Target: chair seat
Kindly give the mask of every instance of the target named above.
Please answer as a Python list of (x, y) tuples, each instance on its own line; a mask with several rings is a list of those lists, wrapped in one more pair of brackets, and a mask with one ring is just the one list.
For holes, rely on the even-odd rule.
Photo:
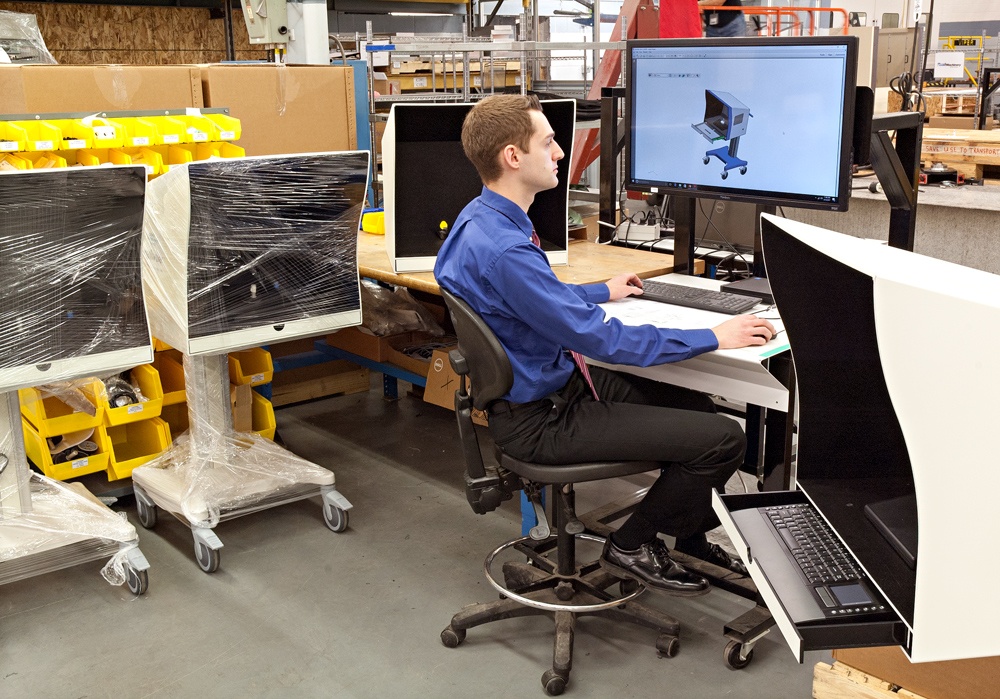
[(559, 483), (578, 483), (632, 475), (661, 469), (661, 463), (653, 461), (609, 461), (566, 464), (541, 464), (521, 461), (507, 454), (497, 447), (497, 457), (502, 468), (533, 482), (546, 484)]

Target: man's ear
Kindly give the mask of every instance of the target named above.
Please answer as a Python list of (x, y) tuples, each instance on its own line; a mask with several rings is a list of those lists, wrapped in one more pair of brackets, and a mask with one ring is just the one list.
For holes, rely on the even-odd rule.
[(504, 165), (513, 169), (518, 169), (520, 162), (520, 151), (514, 144), (507, 144), (502, 150), (500, 154), (501, 159)]

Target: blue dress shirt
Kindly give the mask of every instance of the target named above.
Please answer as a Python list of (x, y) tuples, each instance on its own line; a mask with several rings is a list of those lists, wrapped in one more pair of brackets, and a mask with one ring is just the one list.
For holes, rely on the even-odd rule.
[(576, 350), (585, 356), (609, 363), (643, 366), (679, 361), (718, 348), (717, 339), (711, 329), (689, 330), (661, 329), (651, 325), (626, 326), (616, 319), (605, 320), (605, 312), (597, 305), (610, 299), (606, 284), (569, 285), (557, 280), (543, 251), (531, 242), (532, 223), (525, 212), (512, 201), (484, 187), (481, 195), (463, 209), (437, 256), (434, 272), (438, 285), (466, 301), (492, 329), (508, 354), (514, 373), (513, 387), (505, 398), (519, 404), (541, 399), (566, 385), (575, 367), (566, 349)]

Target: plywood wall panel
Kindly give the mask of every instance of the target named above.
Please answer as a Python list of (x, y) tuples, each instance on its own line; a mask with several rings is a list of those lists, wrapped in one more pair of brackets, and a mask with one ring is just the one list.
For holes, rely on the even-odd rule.
[[(192, 8), (85, 5), (17, 2), (12, 3), (0, 2), (0, 10), (35, 14), (40, 30), (49, 50), (60, 64), (97, 64), (154, 65), (224, 61), (226, 51), (224, 19), (211, 19), (209, 9)], [(241, 15), (237, 12), (233, 18), (235, 52), (237, 60), (260, 60), (266, 57), (265, 50), (251, 46)]]

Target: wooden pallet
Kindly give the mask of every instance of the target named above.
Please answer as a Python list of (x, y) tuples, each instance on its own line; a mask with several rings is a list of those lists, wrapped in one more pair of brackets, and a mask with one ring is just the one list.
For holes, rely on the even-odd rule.
[(984, 168), (1000, 166), (1000, 131), (988, 131), (924, 128), (920, 158), (926, 162), (942, 162), (960, 171), (967, 177), (983, 178)]
[(839, 662), (835, 662), (832, 666), (821, 661), (814, 666), (813, 699), (924, 699), (924, 697)]
[(368, 391), (370, 387), (369, 370), (352, 363), (338, 360), (284, 371), (275, 374), (272, 384), (272, 404), (276, 407), (327, 396)]

